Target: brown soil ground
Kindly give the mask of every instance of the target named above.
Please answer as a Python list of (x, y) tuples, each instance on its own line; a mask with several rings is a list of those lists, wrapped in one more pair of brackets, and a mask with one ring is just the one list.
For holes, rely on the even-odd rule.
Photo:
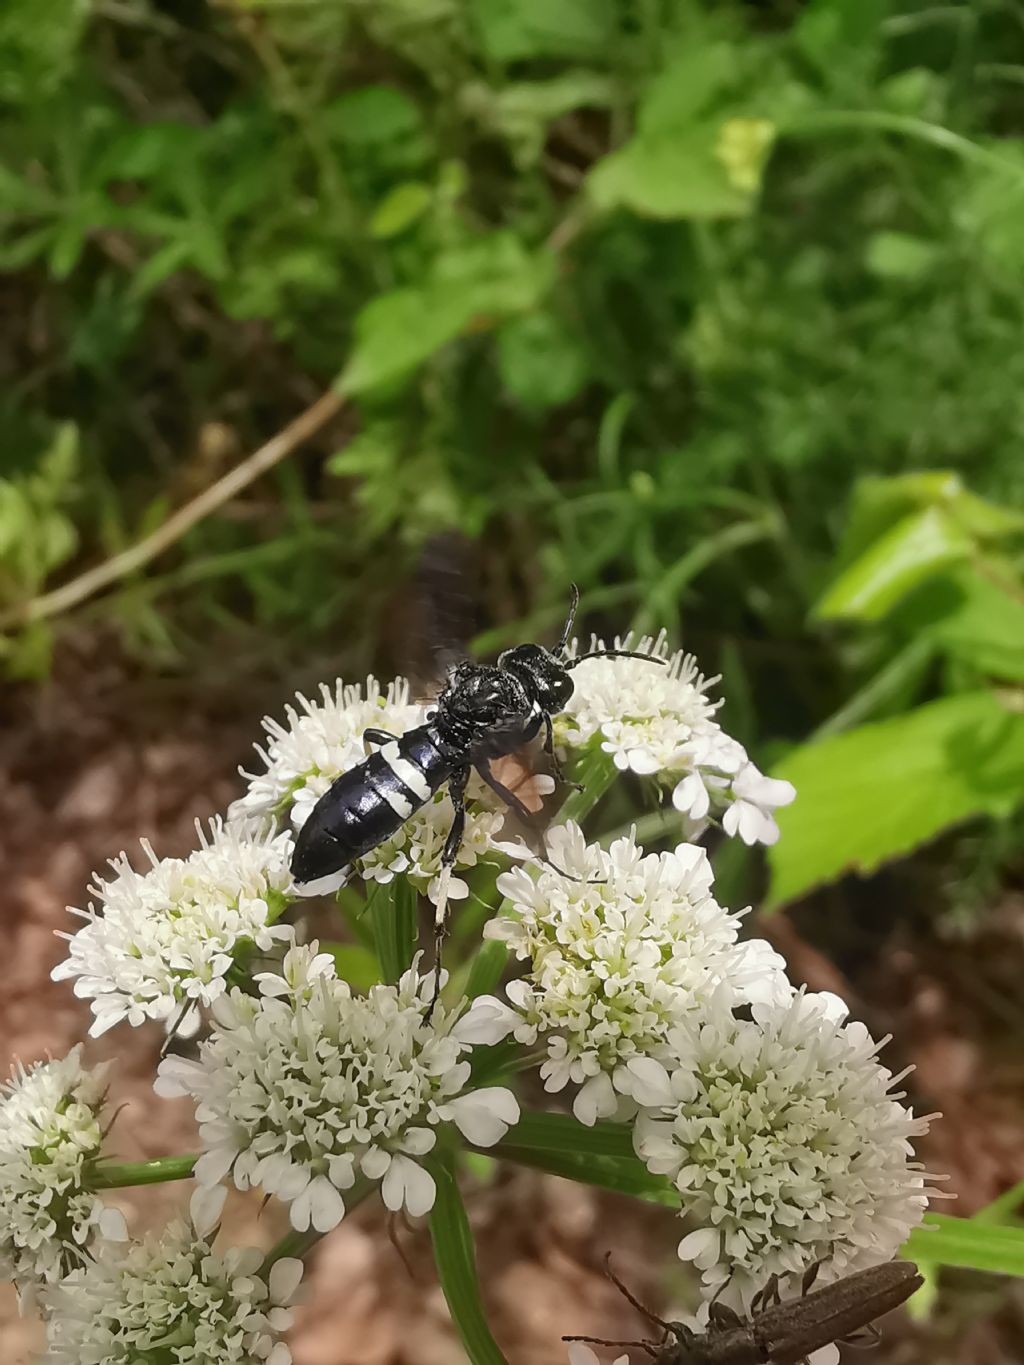
[[(266, 697), (205, 699), (201, 709), (180, 689), (133, 677), (98, 653), (68, 656), (53, 684), (0, 694), (0, 858), (3, 929), (9, 970), (0, 1008), (0, 1063), (62, 1053), (84, 1036), (90, 1015), (65, 984), (48, 979), (63, 950), (53, 930), (68, 927), (65, 904), (82, 904), (92, 872), (146, 835), (160, 854), (183, 853), (194, 845), (193, 820), (223, 809), (238, 791), (237, 764), (247, 756)], [(941, 943), (925, 918), (912, 929), (889, 889), (872, 884), (862, 893), (838, 894), (790, 918), (779, 916), (760, 926), (787, 956), (795, 979), (842, 992), (877, 1033), (894, 1032), (893, 1057), (915, 1061), (914, 1097), (923, 1108), (945, 1111), (922, 1155), (930, 1170), (949, 1172), (960, 1213), (971, 1213), (1024, 1175), (1024, 1003), (1024, 902), (1007, 898), (968, 942)], [(489, 1317), (511, 1365), (565, 1365), (560, 1334), (572, 1330), (628, 1339), (643, 1335), (642, 1324), (601, 1275), (602, 1256), (612, 1248), (618, 1270), (652, 1306), (663, 1307), (684, 1288), (672, 1251), (676, 1230), (669, 1214), (526, 1171), (500, 1169), (493, 1183), (467, 1189)], [(398, 1256), (378, 1205), (356, 1211), (311, 1257), (307, 1297), (291, 1340), (296, 1365), (455, 1365), (463, 1359), (438, 1288), (423, 1227), (390, 1229), (404, 1255)], [(944, 1277), (936, 1313), (927, 1325), (891, 1318), (881, 1350), (892, 1365), (993, 1365), (1024, 1360), (1024, 1284), (965, 1273)], [(188, 1105), (155, 1100), (150, 1087), (160, 1039), (159, 1031), (121, 1029), (86, 1045), (90, 1060), (117, 1057), (113, 1097), (126, 1105), (113, 1130), (117, 1156), (126, 1160), (194, 1149), (196, 1142)], [(0, 1360), (16, 1365), (33, 1360), (42, 1340), (36, 1322), (18, 1317), (12, 1291), (0, 1286)], [(267, 1247), (281, 1234), (281, 1221), (254, 1198), (233, 1197), (226, 1231), (232, 1241)], [(184, 1202), (181, 1186), (129, 1191), (122, 1201), (135, 1230), (157, 1224)]]

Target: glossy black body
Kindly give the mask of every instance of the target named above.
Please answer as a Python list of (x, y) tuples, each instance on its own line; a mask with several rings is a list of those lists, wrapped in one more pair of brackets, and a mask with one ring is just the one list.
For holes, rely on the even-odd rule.
[(452, 667), (427, 723), (390, 740), (359, 765), (340, 776), (318, 802), (297, 836), (291, 872), (300, 885), (329, 877), (393, 836), (405, 821), (450, 780), (463, 786), (473, 766), (514, 805), (516, 799), (495, 784), (488, 760), (510, 754), (535, 738), (545, 725), (550, 742), (550, 717), (572, 696), (573, 684), (567, 667), (552, 652), (531, 643), (505, 651), (494, 666), (463, 661)]
[(392, 837), (406, 820), (450, 778), (453, 768), (452, 754), (442, 747), (435, 725), (427, 723), (395, 738), (399, 756), (421, 776), (418, 784), (410, 773), (403, 782), (399, 772), (406, 770), (380, 749), (359, 765), (340, 776), (318, 802), (299, 833), (292, 861), (292, 871), (298, 883), (311, 882), (333, 873)]

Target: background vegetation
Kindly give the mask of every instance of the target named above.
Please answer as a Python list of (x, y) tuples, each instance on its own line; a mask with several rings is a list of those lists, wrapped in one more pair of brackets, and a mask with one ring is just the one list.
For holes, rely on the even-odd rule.
[[(0, 292), (7, 326), (0, 348), (0, 650), (11, 688), (42, 686), (68, 633), (113, 640), (125, 667), (186, 678), (196, 698), (211, 676), (246, 687), (254, 677), (402, 668), (403, 598), (423, 540), (452, 527), (481, 544), (482, 650), (553, 629), (574, 579), (595, 629), (667, 630), (725, 676), (725, 726), (800, 791), (767, 870), (732, 845), (719, 851), (726, 902), (764, 893), (769, 907), (906, 855), (919, 909), (945, 933), (970, 927), (1019, 879), (1024, 785), (1024, 6), (1014, 0), (773, 0), (178, 0), (6, 0), (0, 12)], [(312, 409), (304, 441), (272, 450), (262, 474), (205, 517), (178, 519), (295, 417)], [(608, 811), (609, 828), (636, 811)]]
[(329, 639), (346, 672), (380, 661), (381, 629), (425, 535), (452, 526), (481, 541), (491, 629), (481, 646), (551, 627), (573, 577), (593, 623), (667, 629), (728, 675), (729, 724), (763, 759), (813, 735), (829, 744), (793, 755), (786, 770), (813, 794), (789, 815), (774, 887), (780, 899), (851, 866), (868, 867), (979, 811), (996, 816), (988, 848), (999, 867), (1024, 779), (1024, 607), (1019, 578), (1024, 410), (1024, 8), (1010, 0), (944, 6), (864, 0), (719, 5), (678, 0), (297, 0), (165, 6), (128, 0), (8, 0), (0, 17), (2, 140), (0, 265), (6, 271), (0, 557), (6, 667), (13, 676), (45, 676), (55, 628), (44, 587), (139, 541), (332, 385), (346, 398), (341, 419), (222, 514), (205, 518), (151, 570), (90, 605), (151, 668), (191, 666), (229, 639), (236, 657), (306, 657)]

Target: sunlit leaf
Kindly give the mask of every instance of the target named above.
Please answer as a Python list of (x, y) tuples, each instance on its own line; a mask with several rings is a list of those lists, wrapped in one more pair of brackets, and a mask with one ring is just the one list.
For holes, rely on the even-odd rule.
[(736, 183), (722, 154), (722, 123), (711, 122), (682, 131), (635, 136), (625, 147), (603, 159), (592, 171), (587, 183), (591, 200), (599, 210), (627, 208), (643, 216), (660, 219), (690, 218), (708, 219), (744, 216), (750, 211), (754, 199), (751, 190)]
[(769, 903), (775, 906), (848, 872), (867, 873), (975, 814), (1006, 814), (1024, 799), (1024, 699), (983, 690), (936, 701), (908, 713), (848, 731), (797, 749), (772, 773), (796, 784), (797, 800), (777, 815), (782, 838), (768, 853), (772, 874)]
[(912, 514), (896, 524), (876, 541), (831, 584), (816, 606), (815, 613), (821, 619), (839, 618), (878, 620), (910, 592), (937, 571), (966, 558), (973, 548), (973, 540), (942, 508), (933, 506)]
[(1024, 532), (1024, 514), (981, 498), (966, 489), (960, 476), (950, 470), (930, 470), (892, 477), (864, 477), (855, 484), (836, 560), (836, 569), (844, 571), (886, 534), (914, 513), (934, 508), (942, 509), (962, 532), (979, 541), (989, 541)]
[(374, 237), (384, 239), (394, 237), (405, 231), (429, 209), (433, 199), (433, 190), (421, 181), (406, 181), (394, 187), (376, 207), (370, 221), (370, 231)]
[(881, 231), (871, 236), (866, 245), (865, 262), (869, 270), (883, 278), (914, 281), (923, 278), (941, 262), (941, 249), (933, 242), (910, 234), (890, 231)]
[(553, 281), (553, 260), (545, 253), (531, 254), (513, 234), (499, 232), (438, 258), (424, 284), (378, 295), (356, 319), (356, 344), (351, 358), (338, 382), (341, 390), (351, 396), (400, 379), (467, 329), (492, 326), (499, 318), (534, 308)]

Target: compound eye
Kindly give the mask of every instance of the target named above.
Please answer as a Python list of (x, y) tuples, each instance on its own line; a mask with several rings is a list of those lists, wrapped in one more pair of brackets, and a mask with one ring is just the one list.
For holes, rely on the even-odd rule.
[(563, 708), (573, 694), (574, 688), (572, 680), (567, 676), (561, 678), (553, 679), (549, 689), (552, 697), (553, 707), (559, 709)]

